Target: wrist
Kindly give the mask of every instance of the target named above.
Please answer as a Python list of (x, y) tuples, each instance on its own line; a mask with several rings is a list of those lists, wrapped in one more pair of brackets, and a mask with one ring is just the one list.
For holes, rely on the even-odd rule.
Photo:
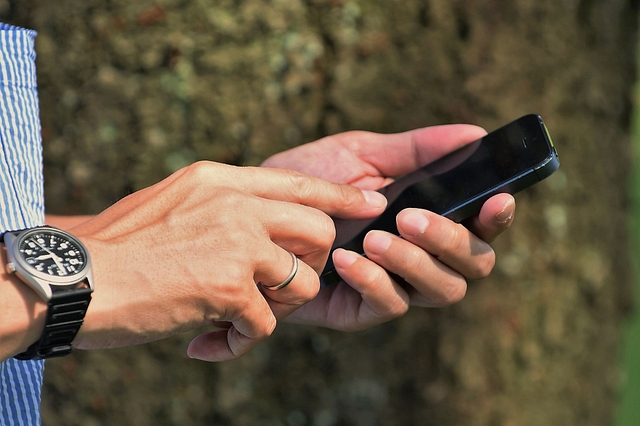
[(3, 340), (2, 357), (14, 356), (20, 360), (37, 359), (63, 356), (71, 352), (71, 344), (81, 325), (91, 298), (93, 287), (91, 272), (91, 263), (86, 249), (78, 239), (62, 230), (48, 226), (40, 226), (22, 230), (7, 232), (3, 235), (4, 245), (3, 254), (7, 272), (2, 272), (2, 278), (6, 287), (3, 291), (8, 297), (0, 302), (0, 319), (4, 320), (0, 329)]
[(18, 278), (4, 270), (6, 263), (6, 258), (3, 247), (2, 251), (2, 271), (0, 275), (0, 285), (2, 289), (0, 301), (0, 362), (26, 350), (29, 346), (37, 341), (43, 332), (47, 308), (46, 303), (31, 289)]

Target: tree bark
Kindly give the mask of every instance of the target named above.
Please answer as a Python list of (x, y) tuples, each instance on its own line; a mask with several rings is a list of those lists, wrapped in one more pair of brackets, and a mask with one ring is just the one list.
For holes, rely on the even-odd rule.
[(490, 130), (529, 112), (544, 117), (561, 157), (561, 170), (546, 181), (517, 196), (518, 214), (512, 229), (496, 241), (497, 267), (489, 279), (471, 283), (465, 301), (446, 309), (414, 309), (403, 318), (365, 332), (349, 334), (281, 324), (273, 337), (242, 359), (217, 365), (188, 360), (185, 354), (189, 334), (137, 348), (81, 353), (48, 362), (42, 408), (45, 425), (93, 424), (358, 425), (610, 425), (619, 387), (618, 351), (620, 322), (631, 306), (627, 184), (631, 161), (629, 137), (632, 86), (634, 82), (638, 7), (636, 0), (505, 1), (491, 0), (298, 0), (140, 1), (109, 0), (10, 1), (0, 4), (4, 20), (36, 29), (45, 161), (47, 209), (53, 213), (95, 213), (132, 191), (154, 183), (188, 162), (203, 158), (238, 164), (256, 164), (272, 153), (337, 132), (353, 129), (390, 132), (449, 122), (476, 123)]

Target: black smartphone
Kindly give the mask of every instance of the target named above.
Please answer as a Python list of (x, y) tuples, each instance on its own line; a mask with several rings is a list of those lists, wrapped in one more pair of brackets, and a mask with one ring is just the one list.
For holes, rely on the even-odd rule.
[[(444, 216), (456, 222), (460, 222), (478, 213), (486, 200), (499, 193), (514, 194), (550, 176), (559, 166), (558, 156), (548, 131), (540, 116), (532, 114), (520, 118), (453, 152), (415, 171), (400, 178), (391, 184), (378, 190), (388, 198), (388, 207), (379, 217), (366, 220), (354, 220), (334, 219), (337, 233), (332, 250), (340, 247), (363, 254), (362, 242), (369, 230), (378, 229), (398, 234), (395, 217), (401, 210), (411, 207), (422, 208)], [(321, 285), (325, 286), (337, 283), (341, 280), (330, 259), (321, 276)]]

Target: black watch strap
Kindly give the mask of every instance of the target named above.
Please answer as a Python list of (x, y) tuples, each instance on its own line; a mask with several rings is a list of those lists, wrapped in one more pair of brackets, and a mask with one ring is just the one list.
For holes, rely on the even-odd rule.
[(67, 289), (56, 289), (48, 303), (47, 315), (43, 332), (39, 340), (30, 346), (26, 351), (15, 356), (16, 359), (25, 360), (34, 360), (62, 356), (69, 354), (72, 348), (71, 344), (83, 322), (91, 297), (91, 288), (83, 288), (87, 283), (82, 282)]

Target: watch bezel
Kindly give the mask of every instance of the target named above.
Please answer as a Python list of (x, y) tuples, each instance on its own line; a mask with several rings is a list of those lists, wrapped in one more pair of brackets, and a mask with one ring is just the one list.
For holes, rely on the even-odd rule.
[[(45, 226), (28, 229), (17, 234), (8, 231), (4, 236), (4, 240), (9, 262), (13, 264), (14, 272), (18, 276), (34, 290), (45, 300), (50, 300), (53, 292), (51, 286), (62, 287), (77, 285), (86, 279), (88, 288), (93, 289), (93, 282), (91, 274), (92, 269), (90, 256), (87, 248), (80, 240), (67, 232), (54, 227)], [(78, 248), (82, 250), (85, 261), (81, 269), (69, 275), (65, 276), (50, 275), (37, 270), (31, 265), (27, 263), (20, 253), (20, 246), (24, 240), (35, 234), (41, 233), (52, 234), (76, 244)]]

